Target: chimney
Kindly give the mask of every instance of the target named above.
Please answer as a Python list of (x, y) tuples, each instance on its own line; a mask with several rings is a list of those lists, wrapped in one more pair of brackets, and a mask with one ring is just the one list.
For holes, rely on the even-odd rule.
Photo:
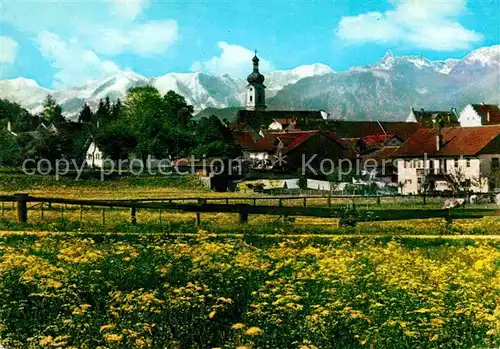
[(438, 129), (438, 131), (436, 135), (436, 150), (438, 153), (441, 149), (443, 145), (443, 137), (440, 129)]
[(10, 120), (8, 120), (7, 123), (7, 131), (10, 133), (12, 133), (12, 124)]
[(488, 110), (487, 115), (487, 122), (490, 122), (490, 113)]

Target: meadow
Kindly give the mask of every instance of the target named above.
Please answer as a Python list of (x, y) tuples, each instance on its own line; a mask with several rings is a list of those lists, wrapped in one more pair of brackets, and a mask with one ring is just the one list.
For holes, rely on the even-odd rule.
[[(499, 219), (456, 220), (451, 230), (445, 230), (443, 219), (361, 223), (355, 228), (337, 229), (336, 220), (304, 217), (282, 218), (267, 216), (251, 216), (248, 225), (238, 225), (236, 214), (203, 214), (201, 227), (196, 225), (194, 214), (139, 209), (136, 226), (129, 223), (130, 211), (109, 208), (104, 214), (99, 208), (83, 210), (56, 204), (41, 213), (39, 206), (29, 208), (29, 225), (18, 225), (10, 205), (3, 208), (0, 220), (0, 344), (7, 348), (112, 348), (227, 349), (288, 348), (307, 349), (342, 348), (491, 348), (500, 346), (500, 258)], [(227, 193), (210, 193), (191, 178), (167, 178), (163, 179), (121, 178), (106, 182), (87, 180), (81, 182), (0, 175), (0, 195), (25, 192), (35, 196), (93, 199), (173, 197), (227, 197)], [(378, 208), (398, 206), (422, 208), (422, 204), (412, 199), (396, 201), (390, 199)], [(326, 205), (323, 198), (310, 205)], [(367, 200), (358, 205), (374, 205)], [(233, 193), (235, 200), (244, 194)], [(440, 205), (431, 201), (426, 207)], [(289, 201), (286, 205), (302, 204)]]
[(437, 348), (484, 348), (500, 346), (499, 267), (500, 254), (498, 243), (470, 239), (466, 240), (328, 239), (288, 239), (247, 235), (237, 238), (210, 237), (206, 231), (199, 231), (193, 238), (174, 238), (156, 235), (128, 234), (98, 234), (94, 235), (38, 232), (22, 233), (5, 232), (0, 234), (0, 342), (7, 348), (45, 348), (50, 347), (83, 348)]
[[(0, 195), (12, 195), (18, 192), (26, 193), (38, 197), (53, 197), (71, 199), (97, 199), (102, 200), (164, 198), (187, 198), (208, 198), (212, 199), (231, 197), (231, 204), (238, 203), (253, 204), (253, 199), (243, 201), (243, 197), (256, 199), (259, 205), (279, 205), (279, 200), (258, 200), (265, 195), (256, 193), (213, 193), (204, 187), (193, 177), (139, 177), (125, 176), (107, 180), (103, 182), (95, 178), (75, 181), (70, 177), (64, 177), (57, 181), (51, 176), (31, 176), (0, 172)], [(28, 230), (110, 232), (195, 233), (198, 229), (195, 223), (196, 215), (192, 213), (170, 212), (155, 210), (137, 210), (137, 226), (130, 225), (130, 211), (125, 209), (106, 209), (60, 205), (55, 204), (50, 207), (37, 205), (31, 205), (28, 212), (29, 224), (20, 226), (15, 223), (15, 211), (12, 205), (5, 203), (0, 211), (0, 230)], [(346, 233), (373, 234), (441, 234), (445, 233), (462, 234), (497, 234), (500, 229), (500, 219), (491, 217), (475, 220), (458, 220), (454, 222), (451, 231), (446, 231), (446, 223), (441, 219), (360, 223), (355, 229), (337, 229), (338, 219), (303, 217), (280, 218), (275, 216), (258, 215), (250, 215), (248, 226), (240, 226), (237, 214), (210, 213), (201, 215), (201, 228), (217, 233), (245, 232), (264, 233), (282, 233), (299, 234), (304, 232), (313, 233), (342, 234)], [(357, 209), (387, 209), (410, 208), (416, 210), (438, 208), (442, 206), (442, 199), (428, 198), (425, 206), (421, 198), (402, 197), (398, 198), (381, 198), (381, 205), (377, 205), (374, 198), (355, 200)], [(307, 205), (311, 207), (327, 207), (328, 197), (307, 200)], [(352, 200), (332, 198), (331, 206), (343, 206), (352, 205)], [(283, 200), (283, 206), (303, 206), (302, 200)], [(492, 208), (497, 206), (487, 203), (483, 203), (476, 208)]]

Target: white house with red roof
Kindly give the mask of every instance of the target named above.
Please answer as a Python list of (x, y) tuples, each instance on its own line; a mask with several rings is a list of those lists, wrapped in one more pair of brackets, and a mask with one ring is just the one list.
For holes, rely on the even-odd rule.
[(459, 116), (459, 120), (461, 127), (473, 127), (487, 125), (500, 125), (500, 107), (497, 105), (487, 104), (481, 103), (483, 104), (470, 104), (464, 107)]
[(401, 194), (419, 194), (425, 189), (432, 191), (441, 191), (452, 190), (454, 185), (458, 183), (463, 186), (466, 182), (470, 183), (469, 189), (475, 192), (486, 192), (496, 189), (490, 179), (493, 172), (500, 171), (500, 125), (489, 125), (491, 126), (468, 127), (454, 127), (439, 129), (423, 128), (419, 130), (390, 155), (397, 163), (397, 174)]

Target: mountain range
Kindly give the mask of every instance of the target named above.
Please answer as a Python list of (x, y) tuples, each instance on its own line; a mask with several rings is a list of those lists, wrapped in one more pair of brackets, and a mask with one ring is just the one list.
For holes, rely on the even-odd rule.
[[(351, 68), (347, 71), (336, 72), (323, 63), (301, 66), (291, 70), (276, 71), (266, 74), (267, 104), (270, 109), (302, 109), (325, 110), (334, 118), (365, 120), (369, 119), (388, 120), (405, 120), (410, 107), (438, 110), (448, 110), (453, 107), (460, 108), (469, 103), (485, 103), (500, 104), (500, 45), (474, 50), (462, 59), (450, 59), (443, 61), (432, 61), (420, 56), (394, 57), (389, 50), (375, 65)], [(41, 112), (44, 98), (50, 93), (61, 106), (66, 117), (75, 120), (84, 102), (95, 108), (101, 98), (108, 96), (112, 99), (124, 98), (128, 89), (135, 86), (153, 85), (163, 94), (171, 89), (182, 95), (198, 111), (240, 107), (245, 99), (246, 80), (225, 75), (217, 76), (204, 73), (171, 73), (150, 79), (130, 71), (122, 71), (82, 86), (59, 90), (52, 90), (41, 87), (33, 80), (22, 78), (0, 81), (0, 97), (15, 101), (34, 113)]]

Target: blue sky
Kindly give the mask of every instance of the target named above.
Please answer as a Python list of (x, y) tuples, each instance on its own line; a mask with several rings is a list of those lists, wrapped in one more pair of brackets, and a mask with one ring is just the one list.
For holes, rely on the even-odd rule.
[(423, 0), (326, 0), (319, 1), (205, 0), (160, 1), (156, 0), (32, 0), (28, 1), (4, 0), (1, 7), (0, 61), (2, 80), (21, 76), (34, 79), (42, 86), (53, 88), (76, 86), (120, 70), (130, 70), (148, 77), (158, 76), (171, 72), (205, 71), (211, 73), (244, 76), (250, 69), (249, 59), (254, 49), (258, 49), (264, 70), (289, 69), (303, 64), (324, 63), (339, 71), (358, 65), (374, 64), (389, 49), (396, 55), (422, 55), (430, 59), (460, 58), (474, 48), (498, 44), (500, 40), (500, 0), (480, 0), (476, 1), (456, 0), (429, 1)]

